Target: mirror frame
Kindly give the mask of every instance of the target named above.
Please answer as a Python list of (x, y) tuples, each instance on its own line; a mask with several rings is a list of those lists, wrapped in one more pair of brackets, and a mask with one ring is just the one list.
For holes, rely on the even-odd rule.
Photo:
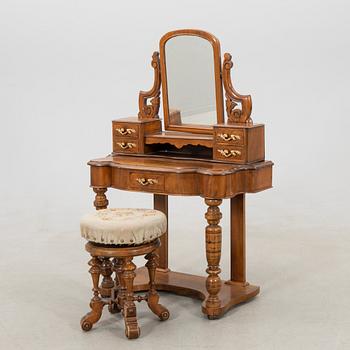
[[(221, 68), (221, 59), (220, 42), (215, 36), (205, 31), (192, 29), (180, 29), (182, 30), (177, 30), (166, 33), (160, 40), (160, 64), (162, 87), (163, 102), (164, 124), (165, 130), (197, 133), (206, 134), (211, 134), (213, 131), (213, 125), (188, 124), (180, 125), (170, 125), (167, 77), (165, 51), (165, 46), (168, 40), (177, 36), (197, 36), (210, 42), (212, 46), (213, 50), (214, 63), (215, 89), (216, 104), (217, 124), (224, 123), (223, 91)], [(192, 57), (188, 57), (189, 61)]]

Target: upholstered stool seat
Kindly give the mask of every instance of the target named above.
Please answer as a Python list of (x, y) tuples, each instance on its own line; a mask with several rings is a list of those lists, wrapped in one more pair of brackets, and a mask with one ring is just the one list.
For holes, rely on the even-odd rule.
[[(92, 327), (101, 317), (103, 308), (106, 304), (111, 313), (117, 313), (121, 311), (125, 322), (125, 335), (130, 339), (139, 337), (140, 331), (137, 321), (135, 301), (147, 301), (149, 308), (162, 320), (168, 319), (169, 311), (159, 303), (159, 296), (155, 287), (155, 275), (158, 264), (158, 256), (155, 251), (160, 245), (160, 236), (167, 230), (167, 218), (161, 211), (146, 209), (103, 209), (84, 216), (80, 222), (81, 234), (88, 242), (85, 247), (90, 254), (92, 258), (89, 262), (93, 285), (93, 297), (90, 303), (91, 311), (82, 318), (81, 326), (84, 331), (89, 331)], [(132, 262), (133, 257), (144, 254), (147, 261), (146, 266), (148, 270), (150, 279), (148, 293), (144, 296), (134, 296), (133, 287), (136, 265)], [(102, 274), (102, 284), (98, 283)], [(115, 278), (110, 277), (115, 271)]]
[(80, 224), (81, 230), (81, 235), (89, 241), (105, 244), (125, 245), (142, 244), (153, 240), (159, 237), (166, 231), (167, 223), (166, 216), (160, 211), (148, 209), (138, 209), (110, 208), (96, 211), (90, 214), (85, 215), (81, 220)]

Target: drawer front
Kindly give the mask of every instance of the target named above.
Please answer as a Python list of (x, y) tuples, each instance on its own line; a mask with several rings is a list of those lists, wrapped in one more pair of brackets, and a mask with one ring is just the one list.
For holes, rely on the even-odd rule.
[(130, 188), (137, 190), (146, 191), (155, 191), (153, 190), (163, 191), (164, 189), (164, 175), (160, 174), (153, 173), (137, 172), (132, 172), (129, 177), (129, 184)]
[(244, 130), (237, 129), (223, 128), (215, 128), (215, 142), (218, 143), (228, 145), (239, 145), (243, 146), (245, 143), (245, 135)]
[(114, 152), (131, 153), (138, 153), (139, 149), (138, 142), (138, 140), (124, 139), (114, 139), (113, 144), (113, 150)]
[(139, 136), (139, 125), (135, 124), (127, 123), (113, 123), (113, 134), (115, 138), (124, 138), (122, 139), (129, 138), (133, 138), (137, 139)]
[(221, 145), (223, 144), (219, 144), (214, 147), (214, 159), (227, 161), (230, 162), (244, 163), (246, 159), (246, 149), (243, 147), (233, 146)]

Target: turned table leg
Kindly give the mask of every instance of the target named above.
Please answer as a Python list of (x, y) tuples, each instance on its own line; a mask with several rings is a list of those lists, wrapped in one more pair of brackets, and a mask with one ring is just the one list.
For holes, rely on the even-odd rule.
[[(157, 251), (159, 255), (159, 260), (158, 271), (160, 268), (160, 270), (165, 272), (169, 271), (168, 264), (168, 225), (166, 231), (160, 238), (161, 242), (161, 246), (157, 249)], [(158, 210), (164, 213), (168, 220), (168, 197), (169, 196), (165, 195), (154, 194), (154, 209)]]
[(219, 266), (221, 255), (221, 228), (219, 224), (222, 215), (218, 206), (222, 203), (222, 199), (205, 199), (205, 203), (209, 206), (205, 216), (208, 223), (206, 227), (206, 256), (208, 264), (208, 267), (206, 271), (208, 275), (206, 282), (206, 288), (209, 294), (205, 302), (206, 312), (209, 319), (217, 318), (219, 312), (219, 308), (221, 304), (218, 294), (219, 294), (221, 287), (221, 280), (219, 276), (221, 271)]
[(96, 210), (105, 209), (107, 208), (108, 204), (109, 203), (105, 194), (105, 193), (107, 190), (107, 188), (97, 187), (93, 187), (93, 190), (96, 194), (94, 202), (94, 207), (95, 205)]

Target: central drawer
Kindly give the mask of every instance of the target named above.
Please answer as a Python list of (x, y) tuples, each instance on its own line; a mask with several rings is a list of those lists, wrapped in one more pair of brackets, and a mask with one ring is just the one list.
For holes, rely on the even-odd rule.
[(132, 172), (129, 176), (129, 184), (130, 188), (137, 190), (146, 191), (163, 191), (164, 189), (164, 184), (165, 182), (164, 175), (151, 172)]

